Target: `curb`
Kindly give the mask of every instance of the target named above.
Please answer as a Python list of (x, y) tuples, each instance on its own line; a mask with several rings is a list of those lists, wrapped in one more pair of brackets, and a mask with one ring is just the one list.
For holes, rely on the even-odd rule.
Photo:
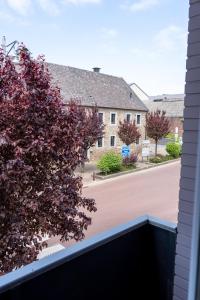
[(156, 166), (154, 167), (158, 166), (168, 164), (179, 161), (182, 159), (180, 158), (176, 159), (174, 159), (159, 163), (150, 163), (149, 161), (149, 165)]
[(152, 166), (146, 166), (146, 167), (130, 170), (125, 171), (111, 174), (109, 175), (103, 175), (105, 176), (100, 175), (96, 175), (95, 178), (102, 180), (104, 180), (117, 177), (132, 173), (138, 172), (138, 171), (147, 169), (151, 167)]
[[(176, 159), (175, 159), (168, 161), (160, 163), (148, 163), (148, 165), (142, 168), (135, 169), (121, 172), (108, 175), (103, 176), (99, 175), (95, 175), (97, 176), (95, 177), (101, 181), (103, 181), (109, 179), (116, 178), (114, 177), (119, 177), (125, 175), (142, 171), (149, 169), (158, 167), (160, 166), (169, 164), (174, 163), (180, 161), (180, 158)], [(89, 187), (90, 185), (90, 184), (94, 183), (94, 181), (84, 186), (83, 188)]]

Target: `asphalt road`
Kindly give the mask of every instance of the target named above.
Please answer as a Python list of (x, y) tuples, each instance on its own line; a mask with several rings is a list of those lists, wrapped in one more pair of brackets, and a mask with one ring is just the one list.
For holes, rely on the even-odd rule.
[[(97, 212), (91, 214), (92, 220), (92, 224), (85, 233), (85, 237), (88, 238), (96, 234), (116, 226), (127, 222), (135, 218), (146, 214), (176, 223), (177, 222), (178, 206), (179, 183), (180, 171), (180, 162), (175, 162), (169, 164), (146, 170), (99, 182), (93, 184), (83, 189), (83, 195), (87, 197), (93, 198), (96, 200)], [(48, 241), (49, 247), (58, 243), (66, 247), (67, 247), (75, 243), (75, 241), (61, 243), (58, 236)]]
[(129, 221), (135, 218), (146, 214), (177, 223), (179, 186), (180, 168), (180, 162), (176, 162), (140, 172), (112, 179), (108, 181), (97, 183), (84, 189), (83, 194), (87, 197), (91, 197), (96, 200), (97, 212), (92, 215), (92, 224), (89, 228), (86, 234), (86, 238), (92, 236), (92, 235), (111, 228), (115, 226)]

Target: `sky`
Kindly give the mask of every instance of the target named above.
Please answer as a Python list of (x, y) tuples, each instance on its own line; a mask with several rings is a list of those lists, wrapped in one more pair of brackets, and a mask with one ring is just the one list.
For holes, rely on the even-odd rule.
[(101, 72), (122, 77), (129, 83), (136, 83), (149, 95), (154, 95), (168, 93), (184, 93), (188, 16), (188, 0), (0, 0), (0, 39), (4, 34), (8, 43), (16, 40), (25, 44), (36, 58), (38, 54), (44, 54), (47, 61), (79, 68), (90, 70), (94, 67), (102, 67)]

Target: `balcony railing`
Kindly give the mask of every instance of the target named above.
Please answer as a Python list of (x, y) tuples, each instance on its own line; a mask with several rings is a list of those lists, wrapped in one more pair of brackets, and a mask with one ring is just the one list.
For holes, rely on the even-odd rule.
[(174, 262), (175, 256), (176, 232), (176, 225), (144, 216), (124, 225), (118, 227), (77, 244), (76, 245), (28, 265), (21, 269), (10, 273), (0, 278), (0, 300), (28, 300), (45, 299), (49, 300), (74, 299), (79, 300), (114, 299), (135, 299), (139, 300), (148, 299), (171, 300), (173, 291)]

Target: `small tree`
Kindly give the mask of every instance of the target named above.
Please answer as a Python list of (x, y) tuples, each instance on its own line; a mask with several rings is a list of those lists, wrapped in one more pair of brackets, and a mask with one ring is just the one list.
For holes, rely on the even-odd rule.
[(104, 131), (104, 124), (100, 121), (98, 113), (98, 109), (97, 106), (95, 106), (89, 110), (85, 118), (84, 117), (85, 125), (84, 123), (85, 133), (84, 140), (85, 145), (85, 149), (87, 150), (92, 147), (96, 143), (97, 139), (103, 136), (104, 134), (103, 129)]
[[(97, 139), (103, 136), (104, 134), (104, 124), (100, 121), (98, 113), (98, 109), (96, 105), (94, 107), (88, 108), (82, 107), (80, 102), (79, 105), (79, 113), (81, 116), (82, 124), (81, 126), (85, 129), (79, 133), (83, 136), (83, 140), (84, 142), (83, 149), (84, 147), (84, 152), (85, 160), (87, 160), (87, 151), (96, 143)], [(84, 160), (82, 165), (84, 166)]]
[(170, 131), (170, 124), (169, 120), (166, 116), (166, 113), (167, 112), (158, 110), (154, 112), (148, 112), (146, 115), (146, 133), (148, 137), (152, 138), (155, 142), (155, 156), (157, 156), (157, 149), (158, 141), (162, 138), (166, 136)]
[(122, 123), (120, 120), (118, 131), (118, 134), (123, 143), (124, 143), (128, 146), (133, 143), (137, 141), (140, 137), (141, 135), (138, 129), (138, 128), (135, 123), (135, 120), (131, 122), (129, 122), (126, 120), (125, 119)]
[[(81, 240), (84, 236), (84, 232), (91, 223), (91, 218), (86, 215), (87, 211), (92, 212), (96, 211), (94, 199), (85, 198), (81, 195), (82, 183), (81, 177), (77, 177), (73, 174), (77, 166), (85, 160), (85, 149), (88, 143), (93, 144), (97, 138), (96, 133), (100, 128), (96, 129), (95, 122), (91, 122), (91, 118), (96, 119), (96, 110), (88, 113), (73, 101), (68, 106), (64, 108), (59, 88), (54, 87), (51, 83), (51, 78), (42, 56), (34, 61), (25, 47), (21, 45), (18, 50), (19, 62), (17, 66), (0, 51), (0, 178), (0, 272), (7, 272), (36, 260), (38, 254), (47, 244), (41, 240), (46, 234), (50, 237), (58, 234), (63, 242), (70, 239)], [(84, 125), (90, 121), (93, 127), (89, 134), (89, 128)]]

